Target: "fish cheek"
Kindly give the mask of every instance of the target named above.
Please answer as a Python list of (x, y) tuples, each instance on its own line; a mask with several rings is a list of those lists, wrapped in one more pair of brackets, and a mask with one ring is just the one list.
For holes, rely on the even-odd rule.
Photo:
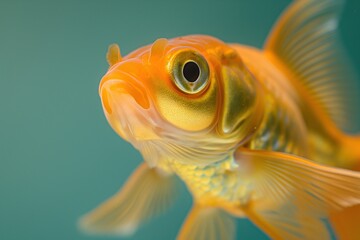
[(211, 126), (215, 119), (217, 108), (217, 96), (218, 88), (214, 80), (205, 91), (205, 92), (197, 96), (187, 94), (179, 92), (172, 84), (164, 85), (166, 84), (160, 84), (155, 87), (155, 98), (157, 107), (159, 112), (163, 118), (173, 125), (181, 129), (189, 131), (198, 131), (203, 130)]

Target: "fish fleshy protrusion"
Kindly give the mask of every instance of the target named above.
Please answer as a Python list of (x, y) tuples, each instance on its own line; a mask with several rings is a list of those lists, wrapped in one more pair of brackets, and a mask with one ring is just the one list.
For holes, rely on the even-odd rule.
[(151, 62), (162, 57), (164, 54), (166, 45), (168, 44), (168, 40), (165, 38), (159, 38), (161, 39), (157, 39), (153, 44), (151, 48), (149, 58), (149, 62)]
[(119, 46), (116, 44), (112, 44), (108, 47), (108, 51), (106, 57), (107, 57), (107, 61), (110, 67), (114, 65), (122, 60), (122, 58)]

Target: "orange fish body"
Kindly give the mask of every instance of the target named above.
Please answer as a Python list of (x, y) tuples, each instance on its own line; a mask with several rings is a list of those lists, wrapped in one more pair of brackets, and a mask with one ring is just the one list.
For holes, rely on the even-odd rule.
[[(259, 130), (250, 143), (251, 149), (265, 149), (291, 153), (308, 158), (314, 161), (328, 165), (356, 170), (360, 170), (359, 158), (360, 152), (355, 146), (360, 146), (359, 137), (354, 137), (344, 134), (335, 123), (330, 114), (326, 111), (326, 107), (331, 107), (335, 108), (337, 106), (327, 106), (316, 100), (316, 96), (312, 95), (293, 73), (289, 73), (286, 69), (287, 62), (283, 62), (269, 50), (262, 51), (245, 46), (237, 45), (232, 45), (243, 59), (245, 64), (262, 84), (268, 93), (266, 102), (268, 106), (267, 110), (269, 113), (265, 114), (269, 119), (263, 121), (263, 131)], [(323, 91), (324, 86), (320, 85), (318, 90), (323, 92), (322, 94), (332, 94), (334, 86)], [(283, 136), (280, 138), (270, 138), (269, 140), (257, 139), (266, 136), (272, 130), (274, 136)], [(330, 100), (337, 97), (336, 95), (323, 100)], [(331, 109), (334, 111), (341, 111), (345, 109)], [(347, 123), (342, 123), (345, 129)], [(317, 89), (312, 89), (309, 86), (310, 90), (317, 91)], [(347, 119), (340, 119), (339, 121), (344, 121)], [(279, 122), (274, 123), (274, 120)]]
[(235, 233), (234, 217), (247, 217), (270, 237), (274, 239), (330, 239), (330, 234), (322, 219), (329, 217), (340, 239), (360, 239), (360, 231), (354, 223), (360, 220), (360, 160), (360, 138), (344, 134), (341, 129), (349, 128), (348, 117), (355, 98), (351, 97), (350, 77), (335, 38), (340, 4), (337, 0), (298, 0), (291, 5), (276, 25), (263, 50), (235, 44), (226, 44), (212, 37), (198, 35), (182, 37), (168, 40), (160, 39), (122, 58), (118, 45), (111, 45), (107, 57), (110, 67), (100, 84), (99, 90), (105, 114), (114, 131), (140, 151), (145, 161), (135, 172), (120, 192), (82, 219), (81, 226), (89, 232), (123, 235), (132, 234), (141, 223), (166, 209), (171, 203), (176, 191), (175, 175), (184, 181), (194, 198), (194, 205), (179, 234), (178, 239), (234, 239)]

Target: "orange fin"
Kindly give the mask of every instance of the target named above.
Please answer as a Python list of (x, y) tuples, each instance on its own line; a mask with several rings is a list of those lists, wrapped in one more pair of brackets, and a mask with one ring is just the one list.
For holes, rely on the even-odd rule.
[(332, 225), (338, 238), (338, 239), (345, 240), (349, 240), (360, 239), (360, 205), (358, 205), (351, 207), (347, 208), (340, 212), (335, 212), (330, 214), (330, 218), (329, 218)]
[(326, 225), (318, 215), (314, 214), (309, 214), (303, 206), (295, 203), (296, 199), (292, 198), (288, 202), (277, 207), (260, 209), (253, 208), (251, 204), (241, 208), (249, 219), (272, 239), (283, 239), (285, 240), (290, 239), (294, 240), (313, 239), (315, 235), (317, 239), (326, 240), (331, 238)]
[(180, 240), (219, 240), (217, 239), (226, 240), (231, 240), (235, 239), (235, 223), (233, 218), (227, 213), (221, 209), (211, 207), (207, 207), (195, 205), (189, 214), (181, 230), (177, 239)]
[(235, 154), (236, 161), (239, 165), (239, 170), (242, 174), (241, 178), (249, 184), (251, 191), (249, 195), (249, 204), (252, 205), (252, 212), (256, 213), (253, 221), (269, 233), (270, 236), (280, 236), (285, 239), (295, 239), (299, 238), (306, 239), (314, 233), (319, 234), (324, 237), (318, 239), (327, 239), (328, 233), (320, 219), (328, 216), (329, 212), (335, 212), (340, 210), (360, 203), (360, 173), (358, 172), (325, 166), (320, 165), (300, 157), (284, 153), (258, 150), (240, 149)]
[[(347, 240), (360, 239), (360, 205), (356, 205), (348, 208), (346, 208), (339, 212), (331, 212), (329, 219), (333, 227), (338, 238), (342, 240)], [(360, 136), (344, 136), (343, 140), (344, 156), (348, 155), (343, 163), (344, 167), (358, 171), (360, 171)]]
[[(356, 90), (357, 89), (356, 77), (350, 66), (349, 62), (340, 43), (338, 31), (339, 17), (344, 1), (340, 0), (296, 0), (285, 12), (278, 21), (269, 37), (265, 46), (265, 53), (279, 65), (287, 74), (292, 83), (302, 97), (307, 98), (309, 102), (316, 105), (341, 128), (347, 130), (352, 130), (356, 126), (357, 122), (353, 115), (358, 109), (359, 97)], [(307, 111), (306, 107), (302, 111)], [(349, 122), (352, 118), (353, 122)]]
[(340, 166), (344, 168), (353, 170), (358, 171), (360, 172), (360, 135), (343, 135), (342, 139), (342, 153), (343, 159), (341, 159)]
[(175, 180), (173, 176), (164, 173), (160, 173), (156, 168), (149, 168), (146, 164), (142, 164), (133, 174), (119, 193), (112, 197), (97, 208), (82, 218), (80, 222), (80, 227), (87, 232), (98, 234), (130, 235), (135, 231), (140, 224), (168, 208), (172, 201), (176, 192), (175, 189)]

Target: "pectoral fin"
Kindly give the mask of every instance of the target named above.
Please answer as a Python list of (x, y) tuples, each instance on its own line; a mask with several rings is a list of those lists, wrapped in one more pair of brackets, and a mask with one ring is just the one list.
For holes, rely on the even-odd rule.
[(330, 214), (330, 220), (331, 224), (333, 227), (338, 238), (339, 239), (343, 240), (347, 240), (360, 239), (360, 205), (356, 205), (345, 209), (339, 212), (335, 212)]
[(248, 209), (244, 208), (245, 212), (251, 220), (271, 236), (275, 236), (277, 240), (279, 236), (284, 239), (306, 239), (313, 234), (320, 234), (324, 237), (318, 239), (326, 239), (328, 235), (327, 231), (321, 219), (328, 216), (329, 212), (335, 212), (346, 207), (352, 206), (360, 203), (360, 173), (352, 171), (325, 166), (320, 165), (303, 158), (288, 154), (282, 153), (257, 150), (239, 149), (236, 153), (236, 160), (240, 167), (241, 171), (245, 172), (244, 176), (252, 187), (251, 200), (252, 208)]
[(243, 207), (243, 211), (249, 219), (272, 239), (282, 239), (286, 240), (289, 239), (293, 240), (312, 239), (319, 239), (324, 240), (331, 239), (329, 232), (323, 220), (317, 214), (310, 214), (304, 206), (296, 204), (296, 197), (293, 197), (285, 203), (273, 208), (255, 209), (251, 204), (247, 206)]
[(104, 233), (118, 235), (129, 235), (133, 233), (141, 223), (163, 211), (171, 204), (175, 194), (175, 180), (173, 176), (160, 173), (156, 168), (149, 168), (146, 164), (142, 164), (133, 174), (122, 189), (115, 195), (91, 212), (83, 217), (80, 222), (80, 227), (84, 230), (90, 233)]
[(250, 177), (253, 182), (254, 192), (258, 197), (266, 197), (272, 201), (279, 202), (286, 200), (295, 193), (305, 202), (310, 200), (323, 209), (333, 210), (360, 204), (360, 173), (358, 172), (321, 165), (301, 157), (284, 153), (258, 150), (239, 149), (236, 154), (236, 160), (240, 165), (246, 163), (247, 167), (251, 169)]
[(195, 205), (189, 214), (184, 224), (178, 237), (178, 240), (231, 240), (235, 239), (235, 226), (234, 219), (227, 213), (220, 209), (212, 207), (206, 207), (198, 205)]

